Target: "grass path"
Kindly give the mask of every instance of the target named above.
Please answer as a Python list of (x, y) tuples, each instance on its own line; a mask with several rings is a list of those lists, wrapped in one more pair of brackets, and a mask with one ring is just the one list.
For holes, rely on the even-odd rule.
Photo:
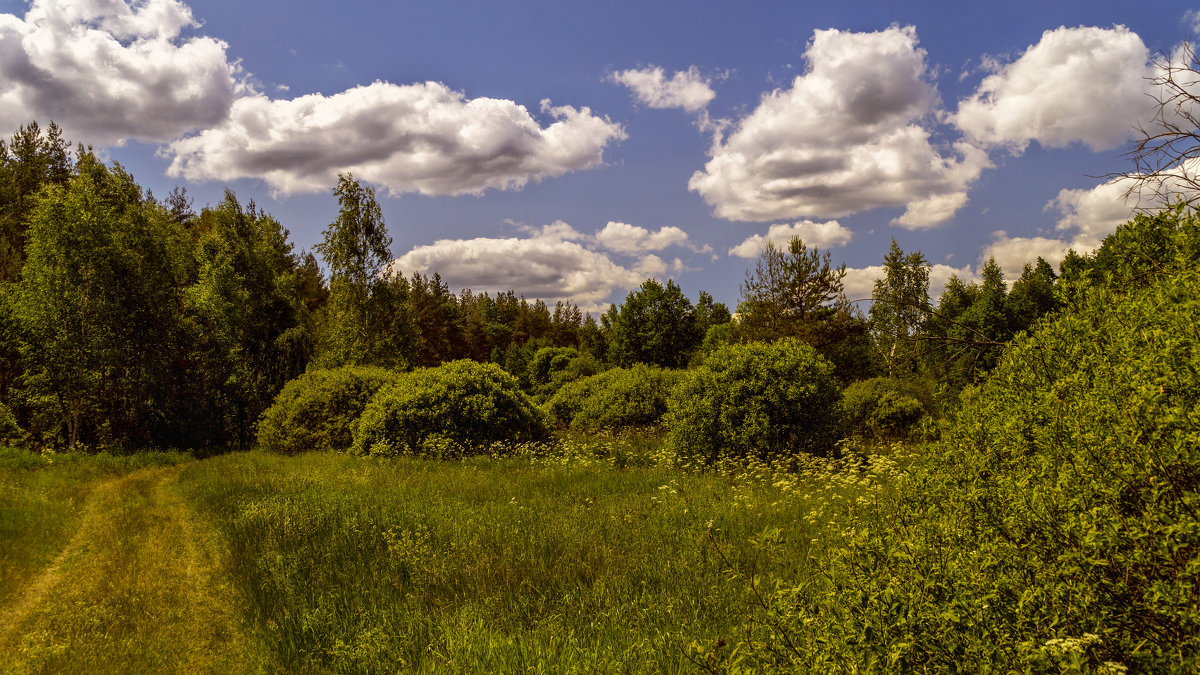
[(82, 521), (67, 547), (4, 606), (0, 606), (0, 670), (7, 672), (251, 672), (263, 670), (263, 645), (240, 626), (237, 598), (224, 573), (224, 547), (220, 538), (186, 505), (175, 488), (184, 466), (143, 469), (122, 477), (98, 482), (91, 492)]

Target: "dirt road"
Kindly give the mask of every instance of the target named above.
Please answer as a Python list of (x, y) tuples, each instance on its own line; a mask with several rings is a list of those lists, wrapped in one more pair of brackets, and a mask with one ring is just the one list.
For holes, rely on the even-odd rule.
[(94, 486), (80, 525), (67, 547), (8, 604), (0, 608), (0, 672), (255, 672), (263, 662), (261, 645), (239, 626), (237, 599), (223, 572), (224, 553), (220, 538), (188, 507), (175, 488), (184, 466), (144, 469)]

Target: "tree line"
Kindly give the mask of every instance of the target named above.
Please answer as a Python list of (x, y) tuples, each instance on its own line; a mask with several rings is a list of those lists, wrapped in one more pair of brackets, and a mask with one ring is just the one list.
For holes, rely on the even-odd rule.
[(0, 396), (14, 422), (8, 441), (44, 447), (134, 448), (143, 447), (225, 448), (251, 445), (257, 420), (286, 383), (309, 369), (361, 364), (405, 371), (463, 358), (499, 364), (531, 388), (553, 358), (535, 359), (541, 349), (568, 349), (588, 360), (588, 372), (640, 363), (682, 369), (723, 344), (799, 338), (831, 362), (842, 385), (877, 376), (918, 379), (959, 389), (995, 364), (995, 348), (1055, 308), (1056, 273), (1040, 258), (1008, 289), (994, 260), (984, 266), (982, 284), (952, 280), (936, 304), (929, 299), (929, 264), (920, 252), (905, 254), (893, 240), (867, 314), (844, 296), (845, 266), (832, 267), (829, 255), (794, 239), (782, 247), (769, 242), (744, 281), (735, 313), (702, 290), (694, 304), (673, 281), (648, 280), (596, 320), (571, 302), (530, 301), (511, 291), (452, 293), (440, 276), (395, 270), (385, 222), (372, 189), (347, 174), (334, 189), (340, 211), (312, 251), (296, 251), (286, 228), (252, 201), (243, 204), (229, 189), (219, 203), (198, 209), (179, 187), (161, 200), (139, 186), (123, 166), (103, 163), (87, 146), (71, 146), (56, 126), (30, 123), (0, 143)]

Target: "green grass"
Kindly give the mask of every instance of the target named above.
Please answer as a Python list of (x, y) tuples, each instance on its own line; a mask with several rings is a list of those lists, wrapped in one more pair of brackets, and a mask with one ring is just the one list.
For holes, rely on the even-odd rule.
[(716, 663), (738, 644), (765, 647), (756, 598), (766, 579), (804, 580), (814, 576), (839, 536), (839, 515), (878, 488), (878, 476), (862, 466), (840, 469), (816, 461), (799, 474), (737, 464), (702, 472), (674, 466), (657, 433), (626, 433), (565, 437), (553, 445), (510, 448), (495, 456), (448, 460), (360, 458), (315, 452), (291, 458), (254, 451), (195, 461), (177, 453), (120, 457), (0, 452), (0, 551), (4, 556), (0, 610), (0, 670), (15, 672), (392, 672), (695, 672), (698, 661)]
[(119, 476), (144, 467), (174, 464), (191, 458), (181, 453), (144, 453), (126, 456), (67, 454), (40, 454), (12, 448), (0, 448), (0, 606), (6, 604), (33, 575), (48, 565), (66, 545), (78, 525), (84, 502), (97, 480)]
[[(230, 571), (281, 669), (335, 671), (498, 671), (675, 672), (696, 670), (688, 657), (691, 646), (735, 642), (749, 596), (747, 578), (760, 573), (800, 579), (819, 556), (827, 524), (811, 517), (833, 492), (857, 491), (843, 484), (809, 492), (797, 477), (774, 479), (769, 470), (692, 473), (646, 461), (657, 445), (641, 437), (572, 441), (554, 455), (478, 458), (452, 462), (403, 458), (382, 461), (319, 453), (287, 458), (256, 453), (229, 455), (189, 466), (180, 481), (186, 497), (224, 532), (232, 548)], [(764, 561), (747, 542), (766, 529), (791, 544), (788, 556)]]

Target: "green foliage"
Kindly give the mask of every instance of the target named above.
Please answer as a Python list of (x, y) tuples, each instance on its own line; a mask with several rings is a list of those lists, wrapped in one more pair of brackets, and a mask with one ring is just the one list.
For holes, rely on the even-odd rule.
[(682, 371), (662, 369), (642, 364), (637, 364), (629, 368), (617, 368), (565, 384), (546, 404), (545, 408), (555, 423), (577, 430), (615, 429), (658, 424), (667, 409), (667, 399), (683, 375)]
[(664, 421), (669, 432), (668, 443), (682, 458), (711, 463), (723, 458), (754, 458), (767, 461), (786, 460), (799, 453), (828, 456), (834, 453), (843, 428), (840, 412), (841, 391), (833, 377), (833, 367), (810, 346), (793, 337), (771, 343), (753, 343), (723, 347), (710, 354), (698, 368), (690, 371), (671, 396)]
[(40, 190), (47, 185), (65, 186), (71, 178), (73, 167), (69, 153), (70, 143), (62, 138), (60, 128), (52, 122), (44, 132), (35, 121), (18, 128), (7, 144), (0, 139), (0, 282), (15, 282), (25, 261), (25, 238), (28, 222)]
[(247, 447), (252, 442), (255, 424), (283, 386), (305, 370), (314, 350), (314, 325), (307, 309), (302, 282), (306, 274), (289, 244), (287, 231), (275, 218), (258, 210), (253, 201), (244, 207), (228, 189), (221, 203), (205, 208), (191, 225), (197, 239), (192, 264), (196, 266), (194, 282), (182, 290), (187, 348), (175, 365), (176, 407), (165, 421), (166, 444), (187, 447)]
[(499, 442), (519, 443), (547, 439), (549, 432), (545, 415), (519, 387), (516, 380), (495, 364), (482, 364), (468, 360), (458, 360), (435, 368), (423, 369), (406, 374), (397, 382), (380, 389), (367, 406), (354, 430), (352, 451), (358, 454), (410, 454), (436, 456), (473, 452)]
[(909, 437), (927, 411), (921, 400), (928, 398), (919, 387), (907, 381), (883, 377), (855, 382), (844, 390), (842, 404), (848, 429), (853, 435), (884, 440), (892, 440)]
[(0, 445), (10, 447), (20, 447), (24, 445), (27, 439), (25, 434), (18, 424), (10, 408), (0, 401)]
[(179, 352), (181, 324), (178, 290), (186, 273), (184, 235), (159, 206), (145, 199), (131, 176), (118, 166), (108, 169), (93, 156), (85, 154), (67, 187), (52, 185), (43, 190), (29, 218), (26, 248), (28, 258), (10, 301), (24, 372), (22, 389), (36, 411), (37, 434), (69, 447), (82, 443), (103, 445), (146, 444), (153, 440), (160, 419), (168, 413), (169, 379), (165, 378)]
[[(943, 672), (963, 668), (1000, 672), (1193, 672), (1200, 666), (1200, 428), (1200, 299), (1200, 274), (1189, 251), (1187, 228), (1178, 228), (1168, 253), (1136, 284), (1076, 286), (1072, 305), (1009, 344), (989, 377), (964, 395), (961, 413), (936, 446), (925, 449), (893, 491), (845, 505), (836, 521), (845, 541), (825, 554), (823, 577), (763, 585), (758, 623), (768, 616), (769, 640), (789, 647), (760, 655), (774, 667), (791, 670), (874, 669), (913, 672)], [(762, 550), (781, 551), (760, 541)]]
[(352, 445), (352, 428), (375, 393), (384, 385), (396, 382), (402, 377), (399, 373), (376, 367), (347, 366), (329, 370), (311, 370), (285, 385), (270, 408), (265, 411), (259, 422), (257, 438), (262, 446), (274, 452), (291, 455), (307, 451), (345, 451)]
[(640, 363), (669, 368), (679, 368), (686, 365), (692, 352), (699, 344), (704, 334), (698, 329), (692, 305), (678, 285), (669, 280), (665, 286), (653, 279), (647, 279), (637, 290), (630, 293), (623, 304), (613, 306), (601, 317), (607, 341), (607, 359), (616, 365), (627, 366)]
[(572, 347), (543, 347), (535, 352), (528, 366), (528, 380), (535, 393), (539, 393), (547, 388), (551, 383), (555, 375), (566, 369), (573, 359), (579, 355), (579, 351)]
[(347, 365), (374, 365), (403, 369), (414, 357), (419, 345), (419, 334), (411, 304), (411, 290), (408, 281), (399, 273), (385, 270), (391, 259), (389, 247), (391, 243), (374, 191), (349, 175), (339, 175), (338, 185), (332, 190), (339, 203), (339, 217), (325, 229), (323, 241), (313, 248), (323, 257), (330, 270), (330, 285), (326, 319), (321, 338), (319, 364), (328, 367)]

